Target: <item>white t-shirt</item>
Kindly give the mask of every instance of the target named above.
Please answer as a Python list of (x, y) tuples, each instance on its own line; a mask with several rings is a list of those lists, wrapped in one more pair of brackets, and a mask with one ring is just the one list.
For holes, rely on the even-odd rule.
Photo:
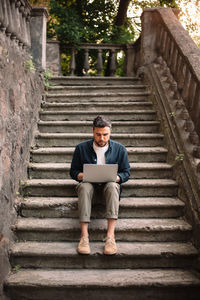
[(93, 148), (97, 156), (97, 164), (106, 164), (105, 156), (105, 152), (107, 151), (109, 146), (107, 145), (103, 147), (98, 147), (93, 141)]

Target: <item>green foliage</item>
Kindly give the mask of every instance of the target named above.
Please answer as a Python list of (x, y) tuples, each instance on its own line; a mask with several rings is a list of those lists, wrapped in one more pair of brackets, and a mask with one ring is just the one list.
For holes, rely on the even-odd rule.
[(49, 71), (44, 72), (44, 76), (43, 74), (44, 78), (44, 84), (47, 89), (51, 84), (49, 80), (51, 79), (52, 75), (53, 74)]
[(176, 115), (175, 112), (170, 112), (169, 115), (171, 119), (174, 119)]
[(12, 271), (15, 273), (16, 273), (20, 270), (21, 266), (19, 265), (15, 265), (17, 266), (13, 267)]
[[(141, 22), (140, 17), (141, 13), (144, 8), (161, 6), (162, 7), (180, 8), (180, 4), (187, 0), (130, 0), (128, 16), (123, 26), (115, 26), (116, 15), (118, 14), (119, 0), (50, 0), (49, 6), (50, 8), (50, 17), (47, 26), (48, 38), (52, 39), (56, 39), (62, 42), (75, 45), (82, 43), (121, 43), (123, 44), (132, 42), (138, 38), (141, 30)], [(62, 70), (64, 75), (69, 75), (70, 71), (69, 69), (70, 53), (63, 51), (61, 54), (61, 58)], [(91, 68), (88, 72), (92, 75), (96, 74), (95, 67), (97, 60), (97, 56), (94, 51), (90, 51), (90, 62)], [(83, 54), (80, 50), (76, 58), (76, 64), (79, 69), (76, 75), (82, 75)], [(123, 56), (120, 58), (118, 57), (121, 67), (117, 69), (117, 74), (123, 74)], [(107, 54), (103, 53), (103, 62), (109, 61)], [(189, 24), (191, 30), (193, 30), (197, 23), (193, 22), (192, 24)], [(171, 116), (172, 119), (175, 116)]]
[(33, 61), (33, 57), (31, 55), (30, 58), (28, 61), (26, 61), (25, 65), (26, 69), (32, 72), (34, 72), (36, 69)]
[(66, 76), (70, 75), (70, 68), (69, 70), (70, 61), (71, 57), (69, 53), (62, 53), (61, 56), (61, 63), (62, 73), (65, 77)]
[(183, 161), (184, 159), (184, 154), (180, 153), (178, 155), (177, 153), (175, 160), (178, 161)]
[(136, 7), (139, 7), (143, 9), (145, 8), (156, 7), (165, 7), (178, 8), (177, 0), (134, 0), (133, 2), (132, 0), (132, 5)]
[(48, 38), (52, 37), (51, 38), (56, 36), (59, 41), (69, 42), (75, 44), (76, 44), (81, 42), (81, 38), (83, 34), (83, 28), (80, 16), (78, 14), (73, 4), (69, 7), (66, 3), (70, 2), (68, 1), (59, 1), (51, 0), (50, 3), (50, 10), (51, 18), (48, 22), (47, 26), (48, 30)]
[(57, 37), (58, 41), (63, 41), (74, 44), (78, 44), (82, 42), (103, 42), (106, 36), (111, 35), (114, 16), (116, 15), (116, 11), (117, 7), (114, 5), (114, 1), (102, 0), (97, 0), (89, 1), (85, 0), (79, 1), (74, 1), (50, 0), (50, 10), (51, 18), (48, 23), (48, 38)]

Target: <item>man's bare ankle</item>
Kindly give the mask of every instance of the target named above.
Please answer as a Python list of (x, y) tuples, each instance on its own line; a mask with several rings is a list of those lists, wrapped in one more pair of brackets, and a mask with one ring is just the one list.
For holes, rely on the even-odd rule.
[(108, 238), (115, 239), (115, 235), (113, 234), (107, 234), (106, 238)]
[(81, 234), (81, 238), (84, 237), (85, 238), (89, 238), (89, 235), (87, 234)]

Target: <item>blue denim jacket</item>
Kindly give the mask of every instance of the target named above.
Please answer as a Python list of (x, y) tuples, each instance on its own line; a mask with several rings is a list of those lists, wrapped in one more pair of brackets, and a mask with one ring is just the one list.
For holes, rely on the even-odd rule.
[[(111, 140), (109, 140), (109, 147), (105, 154), (106, 162), (106, 164), (118, 164), (118, 175), (120, 178), (120, 183), (126, 182), (129, 178), (130, 174), (130, 166), (129, 164), (127, 151), (125, 147), (121, 144), (115, 141)], [(72, 178), (73, 179), (78, 181), (77, 179), (77, 175), (81, 172), (83, 172), (83, 164), (96, 164), (97, 162), (97, 157), (95, 152), (93, 148), (93, 139), (91, 139), (83, 142), (77, 145), (74, 152), (72, 161), (71, 165), (70, 174)]]

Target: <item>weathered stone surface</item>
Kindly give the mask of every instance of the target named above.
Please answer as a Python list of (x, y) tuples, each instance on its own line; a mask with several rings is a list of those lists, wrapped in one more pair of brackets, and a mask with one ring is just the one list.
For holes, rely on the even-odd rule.
[[(122, 241), (185, 241), (190, 238), (192, 228), (188, 223), (182, 220), (174, 219), (133, 219), (135, 218), (127, 219), (123, 218), (118, 220), (116, 230), (116, 239)], [(69, 218), (63, 219), (47, 218), (49, 219), (41, 218), (28, 218), (27, 220), (22, 218), (17, 221), (15, 228), (18, 239), (22, 241), (26, 240), (35, 241), (69, 241), (78, 240), (80, 236), (80, 227), (79, 220)], [(91, 240), (102, 240), (105, 238), (107, 223), (106, 219), (95, 219), (91, 222), (89, 231)]]
[(53, 85), (76, 86), (74, 85), (79, 86), (85, 85), (89, 86), (104, 85), (108, 86), (111, 85), (119, 85), (140, 84), (138, 85), (143, 84), (140, 79), (136, 77), (126, 77), (122, 78), (112, 77), (85, 77), (83, 78), (79, 77), (75, 77), (69, 76), (71, 77), (61, 76), (54, 76), (51, 80), (51, 81)]
[[(41, 148), (33, 150), (31, 150), (32, 157), (32, 161), (37, 162), (51, 162), (53, 161), (58, 163), (61, 162), (71, 162), (74, 149), (75, 148), (69, 147), (52, 147), (50, 148)], [(127, 147), (128, 154), (129, 156), (129, 160), (133, 162), (165, 162), (166, 160), (167, 153), (167, 149), (163, 147)]]
[[(183, 215), (184, 203), (178, 199), (174, 198), (149, 197), (145, 198), (139, 197), (141, 198), (121, 198), (120, 203), (119, 218), (142, 218), (140, 217), (149, 218), (153, 217), (162, 218), (167, 218), (180, 217)], [(21, 207), (21, 216), (28, 217), (43, 217), (55, 218), (78, 217), (78, 203), (77, 198), (70, 198), (47, 197), (49, 198), (41, 197), (27, 197), (22, 200)], [(92, 218), (104, 218), (105, 214), (105, 202), (100, 200), (97, 204), (94, 198), (92, 213)]]
[(60, 49), (60, 43), (59, 41), (51, 40), (47, 40), (46, 47), (46, 68), (52, 73), (50, 74), (57, 75), (61, 75), (61, 66)]
[[(168, 161), (174, 164), (174, 177), (179, 184), (179, 196), (185, 202), (186, 206), (185, 212), (187, 217), (193, 225), (194, 231), (195, 242), (198, 248), (200, 244), (199, 235), (200, 222), (199, 219), (199, 201), (200, 197), (199, 180), (199, 175), (196, 169), (196, 164), (197, 160), (193, 156), (193, 146), (188, 139), (189, 133), (185, 131), (185, 121), (180, 119), (180, 110), (185, 108), (184, 102), (179, 98), (180, 105), (177, 106), (176, 100), (174, 97), (170, 98), (168, 93), (169, 89), (163, 82), (162, 72), (161, 68), (156, 68), (153, 64), (148, 68), (146, 80), (155, 88), (155, 98), (151, 98), (158, 110), (158, 116), (161, 122), (163, 130), (165, 134), (166, 142), (168, 145), (169, 152), (168, 157)], [(184, 153), (184, 157), (182, 161), (179, 158), (180, 153)], [(169, 117), (172, 111), (176, 117)]]
[(31, 51), (34, 61), (38, 68), (39, 68), (44, 71), (46, 68), (46, 21), (48, 17), (48, 13), (46, 8), (41, 7), (35, 7), (32, 9), (30, 22), (31, 40)]
[(142, 242), (144, 243), (133, 242), (129, 243), (125, 242), (117, 242), (118, 253), (110, 259), (106, 256), (103, 253), (104, 242), (90, 242), (91, 251), (91, 255), (84, 257), (77, 253), (77, 243), (71, 242), (44, 242), (26, 242), (24, 243), (18, 243), (13, 246), (11, 250), (11, 258), (13, 266), (19, 265), (24, 268), (38, 268), (75, 269), (86, 268), (93, 269), (112, 268), (121, 269), (128, 268), (132, 269), (139, 268), (168, 267), (192, 267), (196, 262), (198, 251), (189, 243), (172, 243)]
[[(131, 84), (127, 85), (123, 84), (117, 85), (111, 84), (113, 85), (94, 85), (96, 84), (89, 86), (84, 85), (80, 86), (50, 86), (48, 89), (48, 95), (54, 94), (66, 94), (73, 93), (71, 94), (77, 93), (78, 95), (80, 94), (84, 94), (95, 93), (96, 95), (100, 93), (100, 94), (113, 93), (113, 97), (116, 92), (118, 93), (124, 92), (123, 93), (131, 92), (134, 97), (134, 93), (143, 92), (148, 92), (148, 86), (146, 85), (135, 85)], [(48, 101), (48, 97), (47, 95), (47, 99)]]
[[(66, 130), (55, 133), (40, 133), (36, 135), (36, 145), (32, 152), (29, 176), (38, 178), (25, 181), (21, 187), (24, 195), (22, 202), (18, 207), (21, 215), (13, 229), (19, 243), (15, 244), (12, 254), (12, 266), (19, 265), (26, 268), (40, 268), (42, 273), (47, 268), (53, 268), (55, 272), (53, 276), (59, 281), (58, 271), (64, 272), (63, 268), (67, 268), (70, 273), (73, 269), (82, 272), (84, 268), (94, 273), (85, 273), (85, 282), (78, 278), (79, 284), (73, 278), (69, 279), (74, 283), (67, 287), (62, 280), (60, 287), (50, 286), (48, 282), (55, 282), (52, 276), (48, 277), (48, 273), (43, 273), (45, 285), (40, 281), (40, 286), (33, 280), (25, 283), (21, 271), (17, 272), (12, 286), (12, 274), (6, 286), (11, 296), (15, 300), (19, 298), (31, 299), (32, 295), (36, 298), (48, 300), (52, 297), (60, 299), (79, 299), (115, 299), (129, 296), (140, 300), (153, 299), (165, 300), (174, 299), (187, 299), (191, 292), (196, 296), (199, 289), (198, 276), (188, 277), (191, 281), (184, 286), (187, 291), (182, 292), (183, 282), (188, 271), (178, 269), (180, 273), (174, 268), (193, 268), (197, 261), (197, 251), (190, 243), (192, 236), (192, 227), (183, 219), (185, 204), (178, 199), (178, 185), (172, 178), (172, 166), (166, 163), (167, 150), (163, 147), (164, 137), (159, 131), (134, 133), (117, 131), (112, 133), (112, 138), (131, 146), (127, 147), (131, 165), (131, 176), (138, 179), (131, 179), (123, 185), (119, 219), (117, 220), (116, 235), (119, 251), (113, 258), (102, 255), (107, 226), (107, 222), (104, 217), (105, 207), (99, 203), (94, 203), (89, 231), (92, 251), (90, 256), (81, 256), (77, 254), (76, 249), (80, 234), (80, 225), (77, 216), (77, 200), (75, 190), (76, 182), (68, 179), (58, 179), (58, 177), (67, 176), (74, 147), (80, 141), (92, 137), (88, 130), (91, 125), (91, 119), (84, 125), (87, 129), (84, 133), (79, 131), (72, 132), (70, 128), (75, 124), (80, 128), (89, 114), (86, 108), (84, 114), (70, 111), (69, 116), (73, 120), (60, 122), (60, 126), (66, 125)], [(110, 281), (98, 285), (102, 271), (109, 272)], [(114, 113), (119, 116), (115, 123), (115, 128), (119, 128), (118, 123), (129, 122), (129, 116), (121, 120), (119, 110)], [(150, 126), (150, 121), (145, 120), (145, 113), (139, 121), (132, 121), (130, 126), (144, 122)], [(61, 109), (55, 114), (55, 118), (59, 118), (62, 113)], [(128, 278), (134, 267), (138, 272)], [(50, 141), (50, 145), (42, 144), (43, 140)], [(40, 164), (36, 164), (37, 158), (36, 153), (40, 156), (39, 160)], [(134, 276), (143, 276), (140, 282)], [(173, 284), (169, 283), (169, 271)], [(76, 104), (80, 95), (76, 95), (77, 100), (72, 102)], [(107, 99), (105, 95), (98, 99)], [(47, 124), (55, 124), (53, 120)], [(92, 117), (92, 111), (96, 112), (95, 108), (90, 112)], [(173, 268), (173, 273), (167, 268)], [(112, 272), (123, 271), (117, 274)], [(98, 101), (93, 101), (94, 106)], [(104, 101), (107, 106), (109, 101)], [(64, 110), (66, 105), (61, 105)], [(133, 110), (136, 115), (138, 110)], [(146, 107), (144, 112), (150, 109)], [(19, 274), (19, 282), (16, 275)], [(118, 281), (113, 282), (115, 277)], [(57, 174), (63, 172), (62, 176)], [(66, 106), (69, 109), (69, 102)]]
[(100, 110), (96, 112), (94, 110), (88, 111), (83, 110), (78, 112), (66, 110), (66, 111), (59, 112), (61, 111), (42, 111), (40, 112), (40, 116), (41, 120), (48, 121), (55, 121), (53, 120), (62, 121), (77, 121), (77, 119), (81, 121), (90, 121), (94, 119), (98, 114), (103, 115), (107, 117), (112, 121), (143, 121), (141, 120), (147, 121), (151, 121), (156, 119), (156, 112), (153, 110), (128, 110), (126, 111), (116, 110), (112, 112), (107, 110)]
[[(0, 228), (1, 244), (0, 248), (1, 256), (1, 263), (0, 270), (1, 282), (9, 270), (8, 255), (8, 251), (9, 245), (12, 241), (13, 237), (10, 228), (16, 217), (16, 212), (14, 202), (19, 185), (19, 181), (27, 177), (27, 162), (29, 159), (29, 149), (33, 139), (33, 132), (37, 125), (39, 107), (42, 99), (43, 87), (43, 83), (41, 78), (37, 72), (32, 72), (27, 69), (27, 63), (30, 59), (28, 53), (3, 33), (0, 30), (0, 121)], [(1, 287), (0, 288), (0, 299), (2, 294)]]
[(102, 100), (106, 102), (121, 101), (121, 100), (126, 101), (132, 101), (134, 100), (139, 102), (140, 101), (144, 101), (145, 97), (150, 95), (150, 93), (148, 92), (129, 92), (107, 93), (103, 92), (105, 93), (88, 93), (90, 94), (84, 93), (75, 93), (55, 94), (48, 94), (47, 96), (48, 102), (59, 102), (78, 101), (89, 101), (94, 102), (92, 101)]
[[(162, 179), (171, 178), (172, 176), (172, 168), (173, 167), (168, 164), (164, 163), (130, 163), (130, 179), (151, 179), (149, 178), (154, 179), (158, 178)], [(70, 178), (70, 164), (68, 163), (29, 163), (29, 167), (28, 172), (29, 170), (29, 176), (33, 179), (65, 179)]]
[[(177, 196), (177, 189), (178, 187), (175, 181), (170, 179), (132, 179), (122, 185), (122, 196), (127, 197), (145, 197), (149, 196), (164, 197), (162, 196), (168, 197), (172, 197)], [(32, 179), (22, 183), (22, 192), (24, 196), (38, 196), (47, 197), (51, 196), (66, 197), (72, 197), (76, 196), (75, 188), (77, 184), (76, 180), (64, 179)]]
[(68, 110), (73, 111), (90, 110), (94, 110), (98, 113), (98, 110), (106, 110), (113, 111), (121, 109), (126, 110), (133, 110), (131, 109), (138, 110), (152, 110), (152, 103), (148, 102), (138, 101), (140, 102), (133, 102), (135, 101), (129, 102), (127, 101), (123, 103), (122, 100), (119, 104), (119, 102), (108, 103), (110, 102), (84, 102), (80, 103), (76, 102), (64, 103), (44, 103), (42, 106), (43, 111), (66, 111)]
[[(75, 146), (79, 143), (85, 140), (90, 139), (92, 138), (92, 134), (88, 134), (82, 133), (81, 135), (78, 133), (57, 133), (53, 134), (47, 133), (39, 133), (36, 137), (36, 145), (40, 147), (64, 147), (68, 146), (70, 147)], [(124, 146), (129, 147), (142, 147), (142, 146), (146, 147), (152, 146), (154, 147), (159, 146), (163, 146), (163, 140), (164, 136), (162, 134), (156, 133), (142, 133), (138, 134), (112, 134), (111, 137), (112, 139), (122, 143)]]
[[(43, 133), (65, 133), (69, 132), (74, 133), (78, 132), (81, 127), (81, 132), (84, 133), (91, 133), (92, 123), (92, 121), (41, 121), (41, 119), (38, 123), (38, 127), (40, 132)], [(123, 133), (127, 132), (134, 133), (153, 133), (158, 132), (158, 130), (160, 123), (159, 121), (123, 121), (125, 122), (119, 121), (113, 121), (112, 124), (112, 132), (117, 133)]]
[(169, 270), (157, 269), (151, 269), (143, 270), (139, 269), (137, 270), (62, 270), (24, 270), (12, 275), (7, 283), (11, 295), (15, 295), (15, 299), (19, 300), (22, 296), (30, 300), (42, 298), (44, 300), (52, 300), (56, 298), (60, 300), (66, 299), (66, 296), (72, 299), (80, 299), (78, 298), (93, 300), (91, 299), (103, 300), (101, 299), (121, 300), (123, 296), (128, 300), (132, 300), (134, 298), (138, 300), (143, 300), (147, 299), (156, 300), (160, 299), (167, 300), (198, 300), (200, 291), (198, 287), (200, 284), (200, 279), (194, 273), (180, 269)]

